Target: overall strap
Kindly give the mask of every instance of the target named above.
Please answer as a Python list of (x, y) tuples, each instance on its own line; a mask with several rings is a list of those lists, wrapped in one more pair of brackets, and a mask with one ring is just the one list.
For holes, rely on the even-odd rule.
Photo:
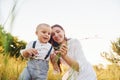
[(52, 45), (51, 47), (44, 59), (47, 59), (48, 55), (49, 56), (52, 49)]
[(36, 42), (37, 41), (34, 41), (32, 47), (33, 48), (35, 48)]
[[(36, 42), (37, 41), (34, 41), (32, 47), (33, 48), (35, 48)], [(33, 53), (32, 56), (34, 56)]]
[[(51, 47), (44, 59), (47, 59), (48, 55), (49, 56), (52, 49), (52, 45)], [(32, 47), (33, 49), (34, 47), (35, 49), (36, 41), (34, 41)]]

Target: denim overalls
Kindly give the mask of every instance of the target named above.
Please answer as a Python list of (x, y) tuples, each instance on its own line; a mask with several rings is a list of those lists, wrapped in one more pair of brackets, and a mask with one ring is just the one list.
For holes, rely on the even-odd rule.
[[(25, 67), (19, 78), (19, 80), (47, 80), (47, 75), (49, 67), (49, 62), (50, 61), (46, 60), (48, 56), (49, 56), (52, 49), (52, 45), (44, 59), (38, 59), (30, 58), (28, 62), (27, 63), (27, 67)], [(35, 41), (33, 44), (33, 49), (35, 46)]]

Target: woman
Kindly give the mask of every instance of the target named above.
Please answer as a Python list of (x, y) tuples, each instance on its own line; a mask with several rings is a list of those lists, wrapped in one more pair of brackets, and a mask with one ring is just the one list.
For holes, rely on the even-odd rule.
[(82, 48), (80, 42), (76, 39), (67, 39), (65, 36), (65, 32), (61, 25), (55, 24), (57, 25), (54, 25), (50, 28), (52, 28), (52, 34), (51, 39), (50, 41), (52, 45), (56, 48), (56, 47), (60, 47), (59, 49), (54, 52), (57, 54), (52, 55), (53, 61), (52, 59), (53, 63), (55, 59), (54, 59), (59, 53), (59, 58), (60, 56), (63, 60), (69, 67), (68, 71), (63, 75), (62, 80), (97, 80), (96, 74), (92, 66), (86, 59), (83, 53)]

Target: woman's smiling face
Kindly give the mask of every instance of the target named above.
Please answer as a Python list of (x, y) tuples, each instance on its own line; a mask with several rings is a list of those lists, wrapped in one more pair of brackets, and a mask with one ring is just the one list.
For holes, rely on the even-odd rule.
[(62, 43), (63, 42), (65, 38), (65, 34), (64, 30), (63, 30), (59, 27), (55, 26), (57, 27), (53, 27), (52, 30), (52, 37), (54, 40), (55, 41), (58, 43)]

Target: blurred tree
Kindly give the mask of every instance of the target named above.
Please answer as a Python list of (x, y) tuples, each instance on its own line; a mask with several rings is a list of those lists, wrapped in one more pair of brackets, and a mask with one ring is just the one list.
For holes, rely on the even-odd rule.
[(112, 51), (108, 52), (110, 53), (106, 52), (102, 52), (101, 55), (101, 56), (106, 58), (109, 62), (114, 63), (115, 63), (119, 64), (120, 62), (120, 38), (116, 38), (118, 39), (115, 41), (111, 41), (111, 45)]
[(3, 52), (3, 47), (4, 35), (3, 27), (0, 25), (0, 52)]
[(117, 41), (115, 41), (111, 42), (112, 46), (112, 50), (118, 54), (120, 57), (120, 38), (118, 38)]
[(4, 54), (9, 54), (11, 56), (19, 57), (20, 55), (20, 50), (25, 48), (26, 44), (26, 42), (18, 39), (17, 37), (13, 36), (9, 33), (5, 32), (3, 27), (1, 25), (0, 28), (0, 45), (3, 49), (2, 52), (6, 53)]
[[(16, 37), (11, 35), (11, 34), (13, 27), (14, 22), (16, 18), (16, 16), (18, 12), (19, 8), (21, 4), (22, 0), (11, 0), (12, 6), (11, 4), (10, 11), (7, 17), (3, 23), (4, 24), (0, 23), (1, 24), (0, 27), (0, 51), (3, 52), (5, 53), (3, 54), (9, 54), (11, 56), (19, 57), (20, 53), (20, 50), (25, 48), (26, 44), (26, 42), (25, 42), (21, 40), (21, 41)], [(10, 32), (6, 32), (4, 29), (4, 28), (6, 24), (9, 25), (10, 28)], [(6, 23), (9, 21), (11, 23)], [(0, 11), (0, 13), (2, 13), (1, 10)], [(1, 9), (3, 8), (0, 8), (0, 10)]]

